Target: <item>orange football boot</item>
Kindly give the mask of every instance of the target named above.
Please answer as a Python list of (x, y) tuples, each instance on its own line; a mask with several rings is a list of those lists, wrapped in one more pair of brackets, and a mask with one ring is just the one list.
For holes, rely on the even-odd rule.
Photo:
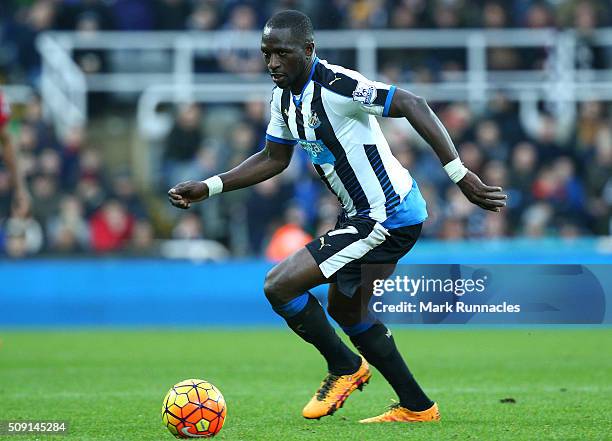
[(398, 403), (397, 403), (390, 406), (388, 411), (378, 416), (361, 420), (360, 423), (372, 423), (395, 422), (419, 422), (438, 421), (441, 419), (437, 403), (434, 403), (430, 408), (423, 411), (412, 411), (403, 407)]
[(362, 361), (358, 370), (353, 374), (337, 376), (329, 373), (322, 383), (321, 386), (309, 402), (305, 406), (302, 413), (305, 419), (319, 419), (324, 416), (331, 415), (338, 409), (342, 407), (349, 395), (357, 389), (362, 390), (365, 384), (369, 383), (371, 376), (371, 372), (367, 361), (362, 357)]

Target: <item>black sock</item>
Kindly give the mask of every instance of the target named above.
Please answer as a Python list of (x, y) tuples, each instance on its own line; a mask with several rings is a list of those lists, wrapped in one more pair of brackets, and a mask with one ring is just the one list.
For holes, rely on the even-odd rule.
[(414, 378), (396, 347), (393, 337), (383, 323), (378, 322), (365, 331), (349, 338), (369, 363), (376, 367), (390, 384), (398, 396), (402, 406), (413, 411), (422, 411), (431, 407), (433, 403), (424, 393)]
[(299, 336), (316, 347), (326, 360), (328, 365), (328, 370), (331, 374), (338, 375), (345, 375), (353, 373), (357, 371), (361, 363), (360, 357), (351, 350), (339, 337), (329, 322), (318, 300), (313, 296), (309, 294), (307, 303), (298, 313), (290, 317), (284, 317), (290, 328)]

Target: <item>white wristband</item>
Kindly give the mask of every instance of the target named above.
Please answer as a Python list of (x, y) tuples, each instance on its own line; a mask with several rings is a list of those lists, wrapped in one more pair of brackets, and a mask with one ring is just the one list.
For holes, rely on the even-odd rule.
[(209, 190), (209, 197), (213, 196), (222, 192), (223, 190), (223, 183), (221, 179), (218, 175), (209, 178), (203, 181), (204, 184), (206, 184)]
[(446, 172), (451, 180), (455, 183), (459, 182), (463, 177), (467, 174), (468, 170), (463, 164), (458, 157), (448, 163), (443, 167)]

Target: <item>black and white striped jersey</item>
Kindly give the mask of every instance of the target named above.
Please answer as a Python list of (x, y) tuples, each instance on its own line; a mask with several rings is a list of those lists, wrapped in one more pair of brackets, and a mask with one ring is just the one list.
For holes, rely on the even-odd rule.
[(274, 88), (271, 104), (271, 117), (267, 130), (267, 139), (290, 145), (299, 144), (308, 154), (317, 172), (325, 184), (338, 198), (348, 216), (369, 217), (389, 228), (420, 223), (427, 217), (424, 201), (409, 172), (394, 157), (375, 116), (387, 116), (396, 87), (369, 80), (355, 71), (331, 64), (316, 58), (313, 64), (310, 76), (300, 95), (293, 95), (289, 89)]

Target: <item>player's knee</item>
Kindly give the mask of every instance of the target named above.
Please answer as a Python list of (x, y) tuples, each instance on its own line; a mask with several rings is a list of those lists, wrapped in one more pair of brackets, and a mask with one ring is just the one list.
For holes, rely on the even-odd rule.
[(284, 296), (283, 281), (279, 271), (278, 271), (276, 267), (270, 270), (266, 275), (264, 282), (264, 291), (265, 295), (269, 302), (273, 305), (280, 305), (285, 303)]
[(266, 297), (271, 304), (275, 298), (277, 289), (277, 285), (276, 285), (274, 273), (273, 274), (274, 268), (267, 273), (265, 277), (263, 290)]

